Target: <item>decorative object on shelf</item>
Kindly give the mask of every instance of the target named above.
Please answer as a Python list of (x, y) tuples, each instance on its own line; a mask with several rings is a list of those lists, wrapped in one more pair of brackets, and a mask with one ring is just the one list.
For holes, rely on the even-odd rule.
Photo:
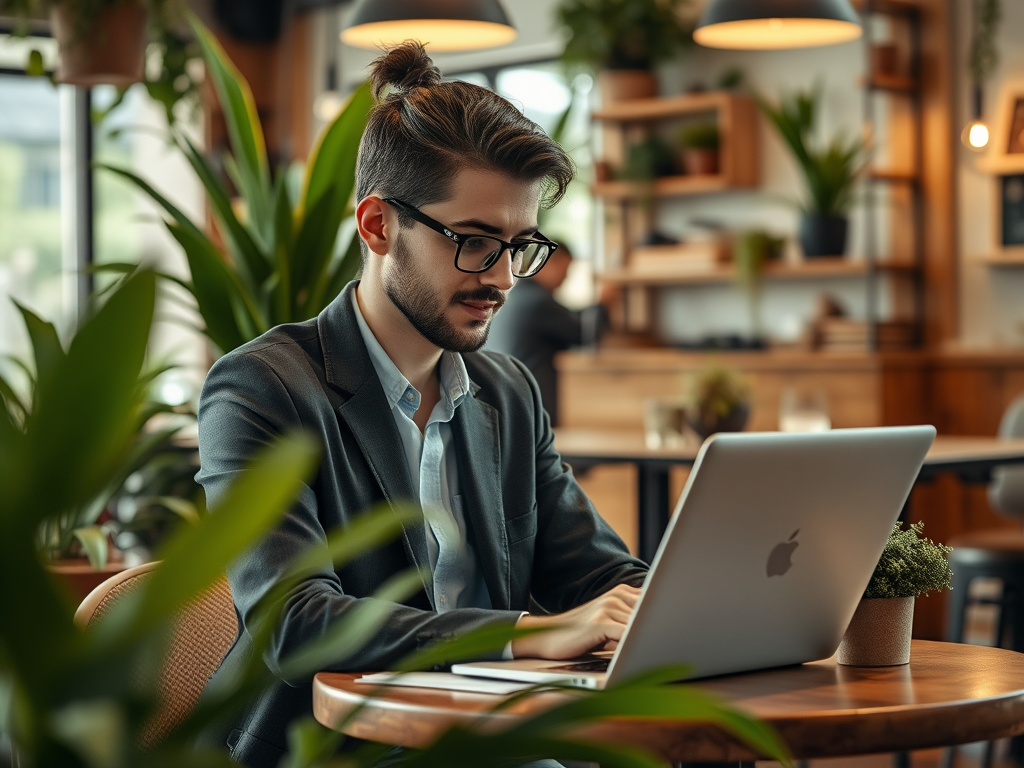
[(433, 52), (478, 50), (508, 44), (516, 38), (517, 34), (499, 0), (359, 0), (352, 9), (348, 24), (341, 34), (341, 40), (346, 44), (361, 48), (376, 49), (397, 44), (409, 39), (422, 41)]
[(861, 37), (862, 29), (857, 15), (847, 0), (709, 0), (692, 36), (696, 42), (707, 47), (750, 50), (772, 50), (822, 46), (851, 41)]
[[(193, 294), (203, 321), (202, 331), (221, 352), (228, 352), (278, 324), (314, 318), (360, 270), (361, 262), (356, 234), (343, 247), (338, 244), (340, 226), (350, 213), (357, 149), (372, 102), (368, 85), (359, 86), (335, 120), (324, 128), (307, 163), (300, 199), (293, 204), (284, 173), (272, 183), (263, 133), (250, 88), (209, 31), (194, 17), (189, 17), (222, 106), (232, 150), (228, 163), (242, 199), (245, 216), (235, 212), (230, 186), (214, 171), (216, 160), (203, 156), (183, 133), (172, 131), (172, 136), (204, 186), (218, 230), (223, 236), (225, 254), (207, 233), (143, 179), (124, 169), (102, 166), (127, 179), (153, 199), (166, 215), (165, 225), (184, 250), (192, 277), (187, 281), (164, 275)], [(112, 264), (101, 267), (112, 272), (133, 269), (132, 265)]]
[(773, 237), (764, 230), (749, 230), (739, 234), (735, 239), (733, 247), (734, 275), (735, 282), (747, 295), (752, 338), (761, 338), (760, 300), (764, 267), (770, 259), (780, 257), (785, 239)]
[(952, 576), (948, 560), (951, 548), (923, 537), (924, 522), (917, 522), (904, 530), (899, 523), (894, 526), (871, 579), (837, 652), (837, 662), (844, 665), (859, 666), (890, 666), (909, 663), (914, 601), (917, 596), (950, 589)]
[(685, 174), (694, 175), (713, 175), (719, 173), (719, 153), (721, 138), (717, 125), (712, 122), (702, 122), (680, 128), (676, 135), (676, 142), (681, 148), (681, 169)]
[(873, 77), (877, 76), (890, 77), (899, 75), (899, 47), (893, 43), (878, 43), (870, 45), (870, 72)]
[(819, 144), (811, 138), (821, 103), (821, 85), (810, 90), (781, 95), (778, 108), (761, 98), (757, 99), (759, 105), (792, 153), (804, 175), (807, 197), (800, 223), (800, 241), (805, 257), (837, 256), (845, 254), (848, 227), (846, 213), (851, 203), (857, 178), (865, 166), (865, 145), (861, 139), (837, 135), (828, 142)]
[(1001, 176), (1000, 181), (1001, 201), (1000, 214), (1000, 244), (1003, 248), (1024, 246), (1024, 174)]
[(691, 27), (681, 18), (679, 11), (686, 0), (561, 0), (555, 10), (556, 22), (569, 36), (561, 60), (569, 67), (598, 73), (598, 81), (603, 103), (657, 96), (658, 90), (653, 68), (672, 59), (679, 51), (691, 43)]
[(677, 172), (675, 158), (669, 145), (657, 135), (650, 135), (629, 146), (627, 150), (625, 162), (619, 173), (622, 179), (637, 182), (649, 182), (659, 177), (672, 176)]
[(686, 420), (689, 427), (703, 439), (717, 432), (731, 432), (742, 431), (750, 415), (750, 388), (737, 371), (723, 366), (710, 366), (694, 375), (686, 401)]
[(975, 151), (981, 151), (988, 145), (990, 137), (989, 127), (984, 118), (984, 84), (998, 65), (999, 55), (996, 38), (1002, 15), (1001, 0), (971, 0), (974, 22), (974, 29), (968, 59), (968, 67), (972, 83), (972, 117), (961, 133), (961, 139), (965, 146)]

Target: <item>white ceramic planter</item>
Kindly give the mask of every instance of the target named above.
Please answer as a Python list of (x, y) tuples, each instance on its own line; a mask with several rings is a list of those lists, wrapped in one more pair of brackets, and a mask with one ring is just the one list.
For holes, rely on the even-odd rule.
[(889, 666), (907, 664), (910, 658), (910, 647), (915, 597), (900, 598), (884, 598), (862, 599), (846, 632), (837, 652), (837, 662), (844, 665), (857, 666)]

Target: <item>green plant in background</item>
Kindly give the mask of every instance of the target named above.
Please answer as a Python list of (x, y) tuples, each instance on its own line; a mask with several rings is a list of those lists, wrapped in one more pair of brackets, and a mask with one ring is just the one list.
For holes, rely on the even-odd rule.
[(684, 126), (676, 132), (676, 143), (682, 147), (700, 149), (718, 149), (720, 145), (720, 135), (716, 122), (702, 122)]
[(685, 401), (687, 422), (702, 438), (718, 431), (739, 431), (745, 425), (750, 403), (750, 387), (743, 377), (735, 370), (724, 366), (710, 365), (692, 377)]
[(996, 38), (1002, 18), (1001, 0), (972, 0), (975, 7), (975, 24), (968, 57), (968, 69), (975, 85), (982, 85), (995, 70), (999, 61), (999, 54)]
[(952, 548), (942, 544), (938, 544), (923, 536), (924, 523), (920, 521), (905, 529), (898, 523), (894, 526), (864, 595), (865, 598), (896, 598), (915, 597), (950, 588), (952, 575), (948, 560)]
[[(175, 124), (175, 108), (178, 103), (187, 103), (193, 110), (199, 107), (199, 74), (194, 66), (198, 52), (195, 44), (187, 40), (176, 27), (185, 7), (183, 0), (137, 0), (148, 11), (150, 52), (160, 65), (152, 68), (147, 65), (143, 84), (149, 96), (164, 107), (169, 124)], [(29, 20), (43, 17), (57, 4), (74, 14), (73, 37), (80, 38), (87, 34), (101, 13), (106, 9), (123, 4), (127, 0), (0, 0), (0, 16), (7, 15), (16, 19), (15, 36), (27, 36), (30, 32)], [(31, 75), (40, 76), (45, 75), (43, 56), (38, 49), (31, 49), (25, 71)], [(95, 114), (95, 119), (101, 120), (121, 103), (127, 89), (122, 88), (113, 102), (104, 110)]]
[[(126, 169), (102, 166), (133, 182), (165, 211), (167, 229), (185, 251), (192, 277), (186, 281), (165, 275), (193, 295), (204, 325), (201, 329), (221, 352), (228, 352), (279, 324), (305, 320), (317, 315), (358, 272), (361, 264), (355, 232), (344, 246), (339, 247), (339, 228), (350, 213), (357, 149), (373, 99), (366, 84), (358, 88), (335, 120), (324, 130), (307, 164), (300, 198), (294, 202), (283, 172), (272, 182), (262, 128), (249, 87), (210, 32), (193, 16), (188, 17), (225, 114), (231, 150), (222, 162), (241, 200), (234, 201), (231, 187), (215, 172), (216, 162), (200, 153), (184, 134), (173, 130), (172, 135), (203, 184), (226, 254), (212, 237), (144, 180)], [(104, 269), (129, 272), (135, 265), (105, 265)]]
[(692, 43), (692, 27), (682, 19), (679, 12), (687, 4), (685, 0), (561, 0), (555, 10), (556, 23), (568, 34), (562, 60), (569, 68), (595, 71), (602, 69), (648, 69), (668, 61), (682, 49)]
[(734, 282), (746, 293), (753, 337), (760, 337), (761, 329), (760, 304), (764, 267), (769, 260), (780, 256), (785, 243), (784, 239), (773, 236), (763, 230), (747, 230), (739, 234), (735, 239), (733, 251), (734, 273)]
[[(194, 482), (186, 484), (191, 493), (173, 498), (152, 491), (161, 484), (153, 483), (160, 464), (165, 470), (180, 465), (184, 455), (172, 444), (176, 434), (195, 420), (195, 414), (188, 408), (169, 405), (147, 395), (154, 381), (171, 367), (166, 366), (144, 371), (137, 383), (137, 402), (133, 408), (130, 425), (131, 446), (116, 467), (110, 467), (104, 484), (96, 493), (61, 513), (47, 518), (39, 531), (39, 547), (48, 560), (58, 560), (85, 555), (95, 569), (105, 566), (109, 556), (109, 538), (125, 530), (114, 513), (117, 501), (124, 497), (129, 478), (138, 479), (138, 504), (145, 508), (150, 524), (165, 522), (166, 511), (194, 520), (198, 514), (194, 502), (199, 490)], [(54, 325), (15, 302), (22, 316), (33, 350), (33, 362), (9, 358), (28, 380), (29, 390), (27, 396), (22, 396), (14, 384), (0, 374), (0, 396), (9, 422), (22, 430), (28, 427), (44, 396), (41, 382), (65, 361), (69, 354), (60, 340)], [(135, 520), (130, 528), (142, 532), (147, 521), (145, 516)], [(105, 522), (99, 521), (104, 512), (114, 515)], [(179, 485), (178, 492), (186, 490)]]
[(856, 181), (866, 162), (866, 149), (863, 140), (839, 135), (824, 143), (815, 142), (813, 135), (821, 105), (821, 85), (810, 90), (783, 94), (777, 107), (758, 97), (757, 103), (791, 151), (799, 166), (806, 184), (806, 200), (803, 206), (804, 212), (826, 216), (842, 216), (852, 203)]
[(671, 148), (663, 139), (655, 135), (650, 135), (640, 141), (629, 146), (624, 164), (619, 173), (621, 178), (638, 182), (649, 182), (656, 178), (676, 174), (676, 163)]

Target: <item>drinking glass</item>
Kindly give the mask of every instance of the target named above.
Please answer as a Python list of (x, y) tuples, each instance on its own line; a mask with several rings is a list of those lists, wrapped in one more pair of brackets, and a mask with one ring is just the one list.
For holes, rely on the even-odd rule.
[(831, 429), (831, 421), (829, 415), (827, 397), (822, 388), (804, 389), (793, 387), (785, 387), (782, 392), (779, 411), (779, 430), (783, 432), (823, 432)]

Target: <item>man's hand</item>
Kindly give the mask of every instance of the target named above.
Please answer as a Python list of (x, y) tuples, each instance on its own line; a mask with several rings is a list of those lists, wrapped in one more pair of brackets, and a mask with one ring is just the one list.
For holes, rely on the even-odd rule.
[(574, 658), (595, 650), (601, 650), (614, 645), (620, 640), (640, 595), (640, 588), (624, 585), (618, 585), (610, 591), (587, 603), (561, 614), (550, 616), (522, 616), (516, 624), (516, 628), (543, 628), (548, 630), (514, 640), (512, 644), (512, 653), (515, 658), (539, 658), (556, 660)]

